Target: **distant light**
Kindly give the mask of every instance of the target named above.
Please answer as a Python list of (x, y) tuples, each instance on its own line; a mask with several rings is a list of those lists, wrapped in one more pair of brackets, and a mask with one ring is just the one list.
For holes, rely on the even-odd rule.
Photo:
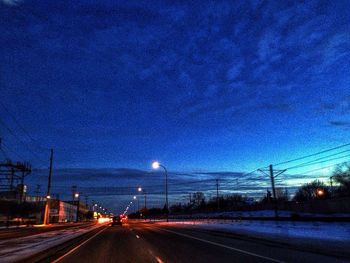
[(49, 199), (52, 197), (49, 195), (47, 195), (46, 198)]
[(99, 224), (109, 222), (109, 218), (100, 217), (98, 220), (98, 223), (101, 223)]
[(97, 204), (94, 204), (94, 206), (97, 206)]
[(142, 188), (140, 187), (138, 187), (138, 192), (141, 192), (142, 190)]
[(76, 198), (80, 197), (79, 196), (79, 193), (75, 193), (74, 196)]
[(132, 198), (135, 200), (138, 198), (135, 196)]
[(158, 169), (160, 167), (160, 163), (158, 161), (154, 161), (152, 164), (152, 168), (154, 169)]
[(317, 189), (317, 195), (319, 196), (323, 196), (324, 194), (324, 190), (322, 189)]

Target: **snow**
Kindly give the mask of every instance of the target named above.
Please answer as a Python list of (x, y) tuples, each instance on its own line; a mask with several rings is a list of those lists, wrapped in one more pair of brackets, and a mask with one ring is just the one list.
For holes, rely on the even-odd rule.
[[(256, 210), (254, 211), (233, 211), (225, 212), (203, 213), (195, 213), (191, 215), (185, 214), (187, 215), (182, 215), (180, 216), (184, 218), (197, 217), (205, 218), (222, 217), (227, 217), (225, 218), (234, 217), (274, 217), (274, 210)], [(339, 213), (335, 214), (316, 214), (314, 213), (296, 212), (284, 210), (279, 210), (277, 214), (281, 217), (292, 217), (292, 216), (297, 214), (302, 217), (350, 217), (350, 214), (343, 214)]]
[(51, 231), (34, 235), (18, 238), (7, 239), (0, 242), (0, 262), (15, 262), (48, 249), (75, 238), (86, 233), (102, 226), (104, 224), (97, 224), (87, 227), (82, 227), (63, 229), (64, 230)]
[(289, 238), (304, 238), (333, 241), (350, 241), (350, 222), (309, 222), (275, 221), (242, 221), (226, 220), (204, 219), (200, 220), (175, 220), (168, 224), (172, 225), (180, 224), (190, 227), (227, 232), (242, 234), (250, 234), (248, 235), (262, 234), (262, 236)]

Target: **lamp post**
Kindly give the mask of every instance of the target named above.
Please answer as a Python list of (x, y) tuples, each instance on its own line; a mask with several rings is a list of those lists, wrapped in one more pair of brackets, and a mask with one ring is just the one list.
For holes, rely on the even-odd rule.
[(162, 167), (164, 169), (165, 173), (166, 180), (165, 185), (166, 202), (166, 219), (167, 223), (169, 221), (168, 218), (169, 213), (168, 200), (168, 172), (165, 166), (164, 166), (157, 161), (154, 161), (152, 164), (153, 169), (159, 169), (157, 168)]
[[(138, 198), (135, 196), (133, 196), (133, 200), (136, 200)], [(136, 205), (135, 204), (134, 208), (135, 206), (134, 211), (136, 215)]]
[[(143, 190), (142, 187), (138, 187), (137, 192), (138, 190), (139, 195)], [(138, 206), (139, 218), (140, 216), (141, 212), (140, 214), (139, 200), (140, 196), (137, 197), (139, 197), (138, 200)]]
[(333, 187), (333, 177), (335, 176), (330, 176), (330, 191), (331, 199), (333, 196), (333, 192), (334, 194)]
[(79, 212), (80, 198), (79, 199), (80, 195), (77, 191), (75, 194), (74, 192), (74, 198), (77, 199), (77, 209), (76, 218), (76, 222), (78, 222), (79, 218)]

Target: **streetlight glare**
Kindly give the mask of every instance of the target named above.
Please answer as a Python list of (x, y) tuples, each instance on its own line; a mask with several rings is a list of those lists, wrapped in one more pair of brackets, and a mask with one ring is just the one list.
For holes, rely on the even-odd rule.
[(79, 197), (79, 193), (75, 193), (74, 197), (75, 195), (75, 198), (78, 198)]
[(160, 167), (160, 163), (158, 161), (154, 161), (152, 164), (152, 168), (154, 169), (158, 169)]
[(133, 199), (136, 200), (136, 198), (138, 197), (134, 196)]
[(141, 192), (142, 190), (142, 188), (140, 187), (138, 187), (138, 192)]
[(319, 196), (323, 196), (324, 194), (324, 190), (322, 189), (317, 189), (317, 195)]

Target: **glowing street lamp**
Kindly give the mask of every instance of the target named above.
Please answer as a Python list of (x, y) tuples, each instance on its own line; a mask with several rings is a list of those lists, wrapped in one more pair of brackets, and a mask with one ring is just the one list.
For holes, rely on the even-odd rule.
[(74, 196), (75, 198), (79, 198), (79, 193), (75, 193)]
[(317, 189), (317, 196), (322, 197), (324, 194), (324, 190), (322, 189)]
[(137, 192), (142, 192), (142, 188), (140, 187), (139, 186), (137, 190), (139, 191)]
[(152, 168), (154, 169), (158, 169), (160, 167), (160, 163), (158, 161), (154, 161), (152, 164)]
[(165, 166), (164, 166), (157, 161), (154, 161), (152, 164), (152, 168), (155, 169), (159, 169), (157, 168), (162, 167), (164, 169), (166, 178), (165, 177), (166, 181), (165, 187), (166, 201), (166, 220), (168, 223), (168, 216), (169, 212), (168, 207), (168, 172)]

